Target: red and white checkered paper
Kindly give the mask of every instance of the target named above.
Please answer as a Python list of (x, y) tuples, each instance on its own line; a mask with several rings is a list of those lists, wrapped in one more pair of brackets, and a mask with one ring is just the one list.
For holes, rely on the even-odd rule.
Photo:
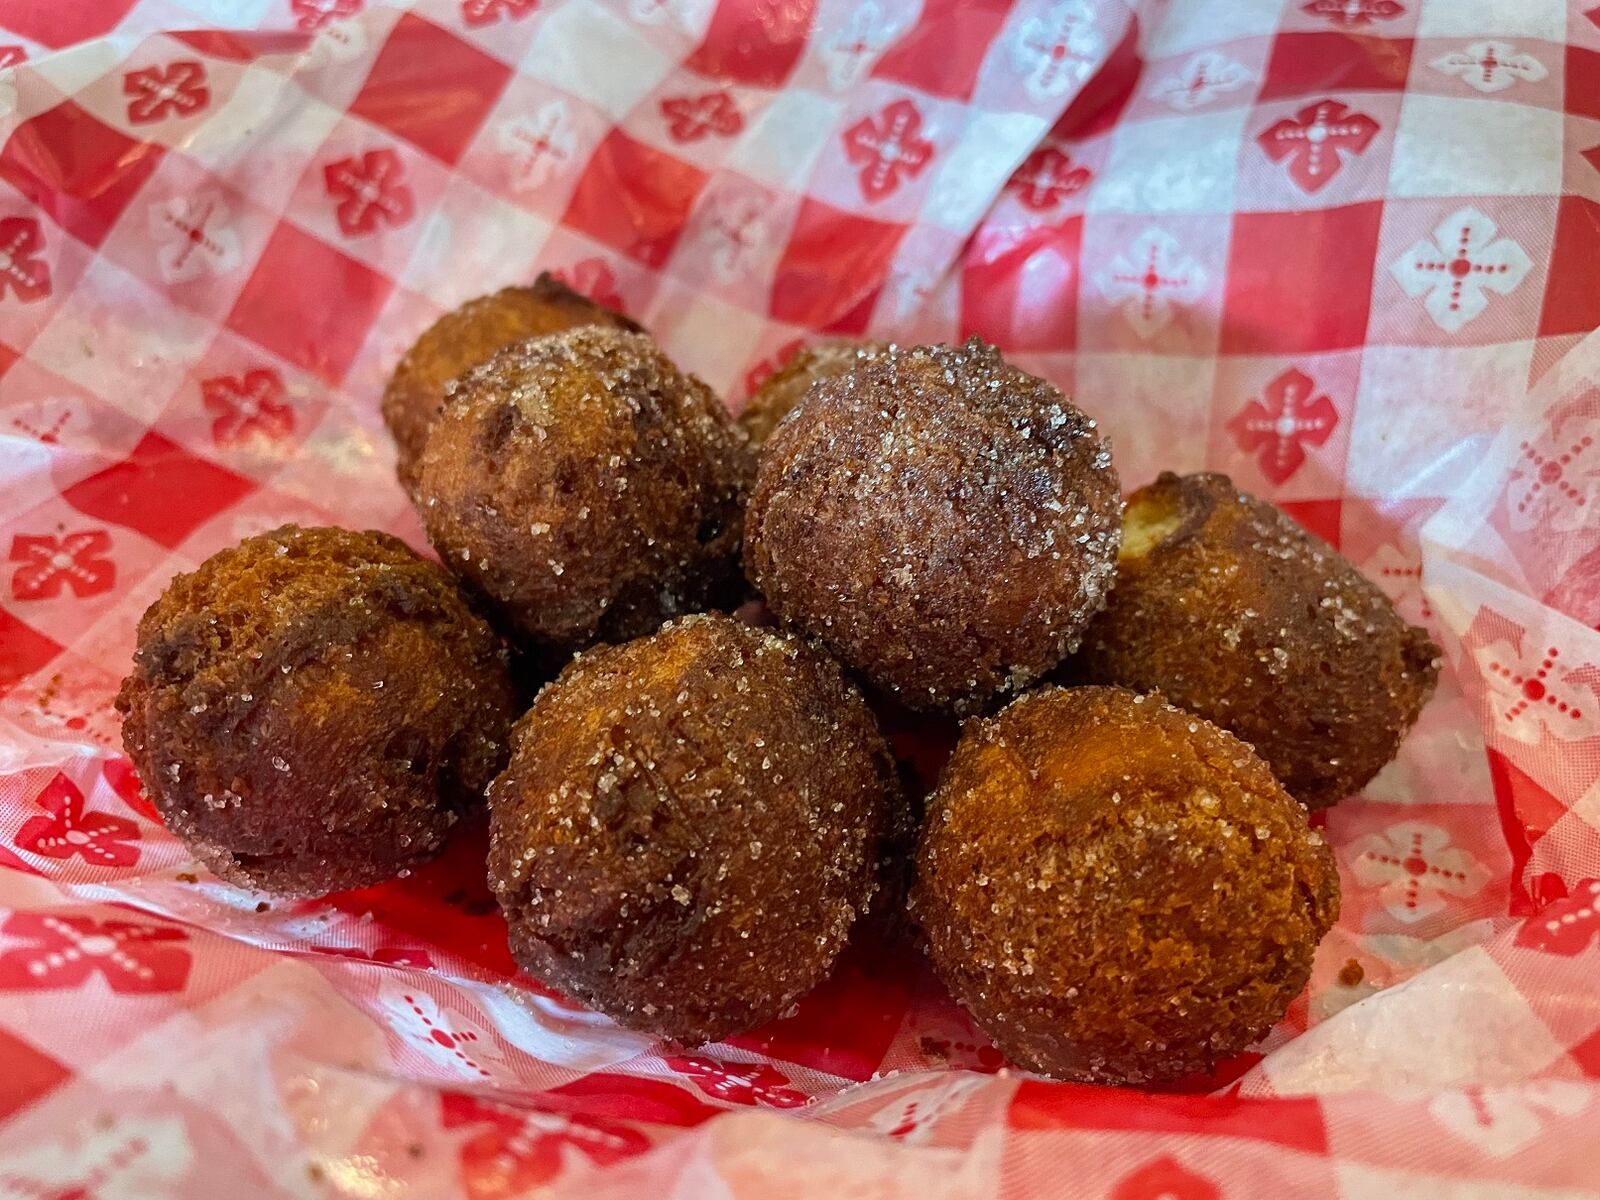
[[(360, 0), (3, 0), (0, 10), (0, 383), (0, 1197), (742, 1197), (801, 1194), (886, 1197), (1577, 1196), (1600, 1188), (1600, 335), (1600, 123), (1600, 11), (1591, 0), (465, 0), (365, 9)], [(440, 311), (545, 268), (646, 322), (679, 360), (737, 399), (791, 345), (820, 332), (935, 340), (977, 331), (1069, 389), (1108, 426), (1130, 487), (1164, 468), (1225, 470), (1340, 546), (1447, 646), (1447, 678), (1397, 763), (1325, 818), (1344, 880), (1345, 918), (1323, 946), (1310, 988), (1260, 1050), (1164, 1095), (1063, 1086), (1009, 1072), (910, 950), (861, 946), (783, 1021), (689, 1055), (621, 1030), (516, 975), (483, 876), (481, 830), (409, 880), (312, 903), (274, 904), (206, 878), (140, 797), (109, 707), (141, 612), (172, 575), (244, 536), (290, 520), (418, 531), (393, 474), (376, 404), (387, 367)]]

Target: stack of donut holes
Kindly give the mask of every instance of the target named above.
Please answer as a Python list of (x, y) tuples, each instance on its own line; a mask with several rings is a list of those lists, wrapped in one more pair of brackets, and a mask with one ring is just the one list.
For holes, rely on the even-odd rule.
[[(1072, 400), (976, 339), (954, 346), (824, 343), (800, 351), (762, 384), (737, 419), (633, 322), (547, 277), (467, 303), (426, 331), (396, 367), (382, 407), (437, 564), (383, 533), (285, 527), (225, 549), (171, 584), (140, 622), (133, 670), (118, 697), (127, 749), (170, 828), (224, 880), (284, 896), (312, 896), (401, 876), (439, 852), (452, 825), (488, 805), (489, 875), (522, 968), (627, 1026), (687, 1045), (725, 1039), (777, 1018), (824, 977), (851, 936), (914, 937), (956, 997), (1015, 1065), (1062, 1079), (1145, 1085), (1207, 1071), (1266, 1034), (1309, 980), (1318, 943), (1339, 915), (1338, 873), (1310, 814), (1362, 788), (1395, 754), (1436, 682), (1438, 649), (1334, 549), (1220, 474), (1166, 475), (1124, 497), (1107, 440)], [(960, 736), (930, 791), (892, 753), (882, 727), (936, 729), (957, 719)]]

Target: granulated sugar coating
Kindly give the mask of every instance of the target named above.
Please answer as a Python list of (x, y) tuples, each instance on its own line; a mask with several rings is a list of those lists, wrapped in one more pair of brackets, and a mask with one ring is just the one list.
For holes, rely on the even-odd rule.
[(507, 624), (540, 648), (563, 654), (595, 640), (623, 641), (652, 631), (672, 616), (739, 599), (742, 582), (738, 568), (742, 512), (754, 459), (742, 432), (703, 382), (679, 372), (646, 335), (593, 326), (509, 346), (460, 378), (431, 432), (421, 462), (418, 506), (429, 538), (450, 567), (494, 602)]
[(140, 621), (133, 669), (117, 698), (125, 747), (165, 822), (209, 868), (230, 881), (288, 896), (313, 896), (390, 879), (436, 854), (459, 814), (480, 806), (483, 789), (504, 761), (516, 703), (502, 645), (486, 624), (471, 612), (450, 575), (387, 534), (288, 525), (212, 556), (193, 573), (176, 577)]
[(1014, 702), (996, 717), (969, 723), (943, 779), (929, 801), (912, 901), (940, 976), (1000, 1049), (1018, 1065), (1070, 1081), (1143, 1084), (1205, 1071), (1265, 1035), (1306, 984), (1317, 944), (1338, 917), (1338, 877), (1332, 854), (1264, 764), (1233, 736), (1160, 700), (1110, 688), (1042, 689)]
[(1072, 650), (1111, 582), (1120, 532), (1121, 500), (1108, 446), (1089, 420), (1052, 386), (1005, 363), (995, 349), (975, 339), (960, 347), (891, 348), (842, 374), (816, 382), (766, 445), (747, 513), (746, 564), (752, 579), (782, 622), (818, 638), (848, 665), (913, 710), (971, 712), (1038, 679)]
[(720, 616), (698, 615), (671, 622), (650, 638), (582, 653), (543, 691), (515, 731), (512, 761), (491, 787), (490, 881), (508, 918), (512, 951), (524, 969), (626, 1025), (692, 1044), (717, 1040), (775, 1018), (824, 977), (874, 891), (878, 849), (899, 805), (893, 763), (866, 704), (833, 661), (795, 639)]
[(1237, 490), (1225, 475), (1203, 474), (1180, 478), (1168, 473), (1130, 498), (1117, 584), (1106, 610), (1089, 628), (1081, 656), (1066, 668), (1075, 679), (1161, 691), (1174, 703), (1218, 723), (1253, 745), (1292, 794), (1312, 808), (1325, 807), (1360, 789), (1393, 757), (1436, 684), (1439, 651), (1424, 631), (1406, 624), (1383, 593), (1326, 543), (1303, 530), (1275, 506)]
[(889, 348), (883, 342), (833, 341), (799, 349), (765, 380), (751, 396), (737, 418), (749, 436), (753, 446), (761, 447), (784, 417), (794, 408), (807, 389), (816, 381), (845, 373)]
[(512, 287), (469, 301), (438, 319), (398, 362), (382, 397), (382, 415), (398, 447), (397, 474), (408, 491), (415, 489), (417, 462), (449, 381), (511, 343), (587, 325), (603, 325), (637, 331), (641, 328), (629, 319), (591, 301), (547, 273), (542, 273), (530, 287)]

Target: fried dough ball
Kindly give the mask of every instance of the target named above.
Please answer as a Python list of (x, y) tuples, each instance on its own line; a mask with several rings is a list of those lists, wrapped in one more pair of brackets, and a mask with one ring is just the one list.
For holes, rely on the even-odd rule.
[(766, 445), (746, 516), (745, 555), (749, 575), (781, 622), (812, 635), (874, 685), (916, 711), (973, 712), (1037, 679), (1069, 654), (1112, 580), (1122, 505), (1108, 447), (1089, 419), (1051, 385), (1008, 365), (994, 348), (974, 339), (960, 347), (889, 348), (847, 372), (817, 381)]
[(845, 373), (889, 348), (882, 342), (832, 341), (800, 348), (761, 383), (741, 411), (738, 419), (756, 448), (763, 446), (774, 429), (795, 406), (813, 383)]
[(637, 323), (588, 299), (548, 273), (541, 273), (531, 287), (511, 287), (468, 301), (435, 321), (397, 363), (382, 398), (382, 414), (398, 448), (397, 474), (408, 491), (415, 487), (417, 462), (449, 381), (514, 342), (588, 325), (601, 325), (639, 332)]
[(509, 346), (461, 377), (431, 432), (420, 463), (419, 507), (428, 536), (446, 563), (490, 599), (508, 626), (538, 647), (561, 655), (598, 640), (623, 641), (652, 631), (672, 616), (739, 599), (738, 557), (743, 506), (754, 457), (731, 417), (702, 381), (679, 372), (647, 335), (593, 326)]
[(516, 701), (503, 646), (444, 571), (387, 534), (287, 525), (211, 556), (194, 573), (177, 576), (140, 620), (133, 668), (117, 698), (126, 750), (167, 825), (208, 868), (229, 881), (287, 896), (313, 896), (393, 878), (436, 854), (459, 815), (481, 806), (482, 791), (505, 760)]
[(512, 761), (491, 787), (490, 881), (508, 918), (512, 951), (524, 969), (626, 1025), (690, 1044), (718, 1040), (773, 1019), (823, 978), (873, 894), (879, 846), (898, 802), (893, 763), (864, 700), (830, 659), (791, 637), (704, 613), (671, 622), (651, 637), (579, 655), (542, 693), (515, 731)]
[(1160, 700), (1110, 688), (1041, 689), (1018, 700), (994, 718), (969, 723), (927, 810), (912, 901), (940, 976), (1004, 1054), (1021, 1066), (1063, 1079), (1101, 1083), (1147, 1084), (1206, 1070), (1264, 1036), (1307, 982), (1316, 945), (1338, 917), (1338, 877), (1331, 852), (1266, 766), (1235, 737)]
[(1325, 807), (1362, 788), (1395, 754), (1436, 684), (1439, 650), (1424, 631), (1405, 623), (1382, 592), (1325, 542), (1307, 532), (1273, 505), (1240, 491), (1220, 473), (1181, 477), (1168, 473), (1130, 497), (1116, 584), (1107, 609), (1090, 625), (1080, 657), (1068, 670), (1090, 682), (1161, 691), (1171, 701), (1228, 729), (1252, 745), (1293, 795), (1311, 808)]

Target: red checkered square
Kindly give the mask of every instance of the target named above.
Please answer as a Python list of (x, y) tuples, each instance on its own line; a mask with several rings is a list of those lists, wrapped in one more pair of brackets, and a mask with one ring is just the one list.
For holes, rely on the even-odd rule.
[(1022, 1080), (1015, 1094), (1006, 1120), (1013, 1130), (1098, 1129), (1145, 1132), (1192, 1133), (1274, 1143), (1317, 1156), (1328, 1151), (1328, 1138), (1320, 1101), (1310, 1096), (1274, 1104), (1274, 1121), (1261, 1122), (1258, 1101), (1234, 1096), (1184, 1095), (1153, 1095), (1130, 1090), (1111, 1090), (1096, 1094), (1091, 1105), (1071, 1090), (1036, 1080)]
[(964, 101), (971, 97), (980, 69), (1011, 8), (1011, 0), (927, 0), (915, 26), (900, 36), (873, 68), (871, 77), (914, 87), (926, 93)]
[[(1579, 155), (1589, 167), (1593, 169), (1596, 175), (1600, 175), (1600, 140), (1595, 140), (1594, 144), (1580, 150)], [(1582, 190), (1592, 191), (1596, 182), (1585, 174)], [(1600, 139), (1600, 131), (1596, 131), (1596, 137)], [(1590, 139), (1586, 137), (1583, 141), (1587, 142)]]
[(1600, 119), (1600, 52), (1570, 45), (1566, 51), (1566, 110), (1575, 115)]
[(1512, 857), (1511, 910), (1514, 915), (1531, 915), (1549, 899), (1538, 894), (1538, 881), (1527, 878), (1535, 846), (1568, 811), (1568, 805), (1495, 749), (1489, 748), (1486, 753), (1503, 835)]
[(684, 65), (711, 78), (760, 87), (777, 88), (787, 80), (804, 52), (817, 0), (718, 0), (717, 8), (698, 48)]
[[(800, 1000), (793, 1013), (749, 1033), (728, 1038), (726, 1043), (763, 1055), (855, 1081), (866, 1081), (876, 1074), (907, 1013), (911, 999), (911, 982), (921, 964), (902, 947), (892, 952), (897, 960), (887, 964), (881, 951), (866, 953), (854, 949), (845, 955), (821, 986)], [(836, 1017), (840, 1011), (861, 1012), (861, 1017), (842, 1028)]]
[(284, 221), (278, 226), (226, 322), (229, 327), (331, 383), (339, 381), (366, 337), (367, 331), (393, 285), (390, 280)]
[(349, 112), (389, 129), (447, 163), (454, 164), (471, 141), (511, 78), (511, 68), (438, 26), (408, 13), (395, 25)]
[(1305, 529), (1339, 549), (1341, 541), (1343, 501), (1337, 498), (1331, 499), (1297, 500), (1279, 500), (1279, 507)]
[(1131, 27), (1097, 72), (1087, 79), (1055, 126), (1055, 133), (1082, 139), (1102, 135), (1114, 127), (1134, 97), (1144, 73), (1144, 64), (1139, 51), (1136, 25)]
[(157, 166), (164, 151), (157, 145), (138, 142), (113, 129), (69, 100), (17, 126), (0, 152), (0, 175), (61, 227), (88, 244), (96, 247)]
[[(1235, 216), (1221, 340), (1222, 353), (1288, 353), (1341, 349), (1360, 345), (1366, 333), (1374, 260), (1383, 208), (1381, 201), (1325, 210), (1293, 213), (1240, 213)], [(1295, 270), (1286, 270), (1281, 253), (1284, 246), (1298, 247), (1300, 261)]]
[(1260, 100), (1308, 96), (1312, 93), (1342, 95), (1350, 92), (1404, 89), (1409, 71), (1413, 44), (1409, 39), (1366, 37), (1331, 33), (1282, 33), (1277, 38), (1260, 91)]
[(0, 695), (7, 693), (17, 684), (45, 666), (63, 651), (63, 647), (0, 607)]
[(6, 30), (53, 49), (75, 45), (110, 33), (137, 4), (139, 0), (7, 0), (0, 12), (0, 22)]
[(4, 1077), (0, 1082), (0, 1121), (5, 1120), (46, 1095), (73, 1077), (73, 1071), (20, 1037), (0, 1028), (0, 1059), (6, 1066)]
[(135, 530), (167, 548), (176, 547), (187, 535), (218, 512), (238, 502), (255, 488), (253, 483), (222, 468), (197, 458), (165, 437), (151, 431), (138, 443), (129, 458), (64, 490), (61, 496), (84, 514)]
[[(905, 229), (902, 225), (873, 221), (810, 199), (803, 201), (786, 249), (776, 269), (769, 310), (772, 317), (799, 325), (828, 326), (858, 312), (862, 328)], [(839, 281), (850, 281), (851, 286), (841, 289)]]
[[(1084, 226), (1083, 217), (1072, 217), (1056, 224), (1039, 226), (1018, 237), (979, 233), (969, 248), (962, 269), (961, 333), (974, 333), (996, 344), (1021, 350), (1042, 349), (1065, 352), (1076, 346), (1078, 295), (1081, 284), (1078, 276)], [(1054, 302), (1043, 306), (1033, 302), (1036, 289), (1048, 289)]]
[(305, 48), (307, 38), (296, 32), (276, 32), (263, 30), (242, 34), (223, 29), (172, 30), (167, 36), (209, 57), (243, 63), (251, 62), (264, 57), (298, 52)]
[(658, 267), (666, 261), (707, 178), (704, 172), (615, 129), (600, 145), (587, 166), (565, 213), (564, 223), (650, 266)]
[(1569, 1051), (1569, 1055), (1589, 1078), (1600, 1078), (1600, 1032), (1597, 1033)]
[(1600, 204), (1578, 196), (1563, 196), (1559, 202), (1554, 247), (1539, 329), (1541, 335), (1584, 333), (1600, 327), (1600, 280), (1597, 276), (1597, 267), (1600, 263)]

